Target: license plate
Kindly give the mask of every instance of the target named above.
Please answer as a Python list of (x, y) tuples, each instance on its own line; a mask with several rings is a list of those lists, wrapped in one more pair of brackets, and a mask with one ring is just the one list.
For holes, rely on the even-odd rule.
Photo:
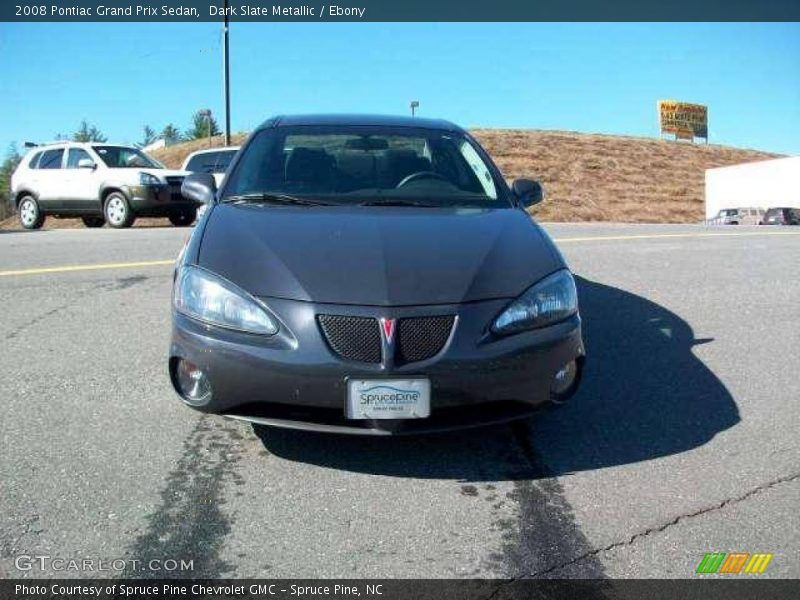
[(347, 387), (346, 416), (350, 419), (404, 419), (425, 418), (430, 415), (430, 380), (422, 378), (412, 379), (382, 379), (374, 380), (352, 379), (348, 380)]

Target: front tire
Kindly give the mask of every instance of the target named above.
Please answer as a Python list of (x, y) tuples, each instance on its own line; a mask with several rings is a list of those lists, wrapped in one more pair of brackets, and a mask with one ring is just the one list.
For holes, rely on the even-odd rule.
[(178, 227), (189, 226), (196, 220), (197, 214), (197, 208), (185, 208), (172, 212), (167, 216), (172, 225)]
[(105, 219), (103, 217), (93, 216), (86, 216), (81, 218), (84, 225), (88, 228), (98, 228), (102, 227), (105, 223)]
[(107, 197), (104, 204), (104, 214), (105, 220), (112, 228), (128, 228), (133, 224), (135, 217), (125, 196), (119, 192), (112, 192)]
[(45, 216), (42, 212), (36, 200), (30, 194), (23, 197), (18, 206), (18, 212), (20, 224), (26, 229), (32, 230), (41, 228), (45, 220)]

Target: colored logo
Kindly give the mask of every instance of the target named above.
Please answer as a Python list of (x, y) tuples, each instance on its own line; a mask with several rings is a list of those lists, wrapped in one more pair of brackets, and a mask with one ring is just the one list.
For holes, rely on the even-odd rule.
[(385, 340), (386, 340), (387, 344), (391, 344), (393, 340), (396, 320), (392, 319), (381, 318), (380, 321)]
[(748, 553), (744, 552), (732, 553), (721, 553), (706, 553), (697, 568), (695, 573), (704, 574), (711, 574), (715, 573), (726, 574), (760, 574), (764, 572), (767, 566), (773, 557), (773, 553)]

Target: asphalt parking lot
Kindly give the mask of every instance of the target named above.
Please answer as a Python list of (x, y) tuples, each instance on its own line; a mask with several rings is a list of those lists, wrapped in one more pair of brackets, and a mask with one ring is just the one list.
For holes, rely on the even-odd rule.
[(775, 555), (762, 577), (800, 577), (800, 351), (800, 231), (784, 228), (730, 228), (713, 231), (697, 226), (547, 225), (577, 276), (589, 357), (583, 388), (568, 405), (513, 426), (418, 438), (349, 438), (263, 428), (190, 411), (173, 394), (164, 368), (169, 332), (171, 266), (188, 229), (0, 231), (1, 372), (0, 570), (13, 577), (78, 576), (82, 573), (16, 569), (20, 554), (80, 559), (193, 560), (193, 571), (168, 573), (126, 566), (125, 575), (215, 577), (691, 577), (706, 552), (767, 552)]

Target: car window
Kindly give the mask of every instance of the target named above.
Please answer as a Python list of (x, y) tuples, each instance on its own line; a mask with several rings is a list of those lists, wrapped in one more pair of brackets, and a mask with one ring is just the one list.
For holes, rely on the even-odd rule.
[(237, 151), (238, 150), (225, 150), (217, 153), (215, 172), (220, 173), (225, 173)]
[(40, 159), (38, 167), (40, 169), (60, 169), (64, 152), (63, 148), (45, 151)]
[(90, 155), (84, 149), (80, 148), (71, 148), (68, 150), (67, 163), (66, 168), (70, 169), (74, 169), (78, 168), (79, 161), (85, 159), (92, 160)]
[(497, 198), (497, 193), (496, 188), (492, 177), (486, 165), (481, 159), (472, 145), (465, 140), (461, 144), (459, 148), (462, 155), (474, 172), (483, 188), (486, 195), (492, 198)]
[(498, 194), (499, 186), (493, 170), (474, 143), (461, 133), (446, 130), (404, 127), (349, 125), (326, 125), (322, 126), (289, 126), (266, 129), (259, 131), (243, 151), (226, 187), (226, 196), (272, 193), (317, 197), (338, 204), (353, 204), (390, 199), (427, 205), (453, 207), (509, 207), (509, 202)]
[(93, 146), (94, 150), (105, 164), (110, 168), (150, 168), (159, 169), (164, 167), (161, 164), (137, 149), (129, 147), (119, 146)]
[(218, 152), (203, 152), (192, 157), (187, 164), (185, 170), (193, 172), (206, 173), (216, 173), (215, 169), (217, 160)]
[(38, 163), (43, 153), (42, 151), (35, 153), (31, 158), (28, 164), (29, 168), (33, 169), (37, 169), (38, 167)]

